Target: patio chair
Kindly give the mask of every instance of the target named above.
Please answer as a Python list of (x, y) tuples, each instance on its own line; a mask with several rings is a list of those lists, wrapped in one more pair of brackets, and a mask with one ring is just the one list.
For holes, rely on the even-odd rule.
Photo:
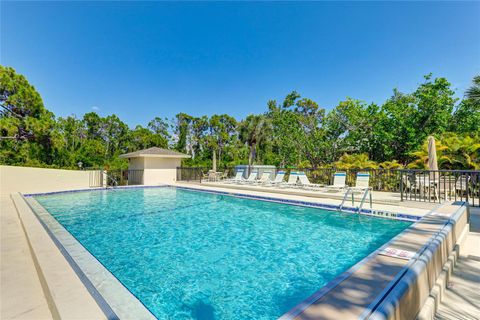
[(202, 181), (206, 181), (209, 182), (209, 172), (205, 172), (207, 173), (202, 173)]
[(231, 179), (226, 179), (222, 181), (225, 183), (236, 183), (241, 181), (244, 180), (243, 177), (243, 172), (244, 171), (240, 170), (236, 172), (235, 177)]
[(421, 192), (420, 191), (420, 188), (416, 178), (415, 175), (409, 174), (405, 174), (404, 176), (403, 174), (402, 180), (403, 184), (404, 192), (417, 193)]
[(441, 176), (439, 180), (439, 191), (440, 195), (444, 200), (451, 199), (455, 194), (456, 181), (454, 176)]
[(279, 171), (275, 177), (275, 179), (274, 180), (266, 181), (264, 184), (264, 186), (277, 186), (283, 183), (286, 183), (284, 182), (285, 172), (283, 171)]
[(325, 186), (324, 188), (329, 191), (340, 191), (348, 187), (346, 184), (346, 172), (336, 172), (334, 175), (334, 180), (332, 185)]
[(457, 195), (462, 196), (467, 194), (469, 189), (468, 186), (470, 178), (469, 176), (465, 175), (461, 175), (457, 180), (455, 184), (455, 191)]
[(208, 173), (208, 181), (212, 181), (215, 182), (217, 181), (219, 177), (219, 173), (215, 171), (211, 170), (209, 170)]
[(354, 187), (350, 187), (351, 190), (355, 192), (358, 191), (364, 191), (367, 189), (373, 189), (369, 186), (370, 174), (367, 172), (358, 172), (356, 176), (356, 183)]
[(320, 184), (311, 183), (305, 173), (306, 172), (299, 172), (298, 174), (298, 178), (300, 182), (300, 187), (306, 189), (310, 189), (317, 190), (320, 188), (321, 188), (325, 186)]
[(433, 179), (429, 173), (428, 175), (422, 172), (422, 174), (415, 177), (415, 185), (419, 190), (421, 199), (422, 198), (428, 200), (432, 198), (436, 200), (439, 200), (438, 188), (439, 180)]
[(288, 181), (280, 184), (277, 186), (284, 187), (297, 187), (298, 173), (294, 171), (291, 171), (289, 175)]
[(219, 179), (221, 180), (225, 180), (228, 176), (229, 170), (228, 169), (224, 170), (224, 172), (220, 175)]
[(258, 171), (252, 171), (249, 176), (246, 180), (243, 180), (236, 183), (240, 184), (251, 184), (255, 183), (256, 180), (258, 175)]
[(272, 180), (270, 180), (270, 176), (271, 172), (269, 171), (264, 171), (259, 179), (254, 181), (255, 184), (265, 184)]

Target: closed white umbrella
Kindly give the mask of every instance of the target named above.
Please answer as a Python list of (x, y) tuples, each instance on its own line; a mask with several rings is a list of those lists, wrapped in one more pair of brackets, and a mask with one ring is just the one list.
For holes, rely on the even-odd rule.
[(216, 154), (216, 150), (214, 148), (213, 153), (212, 167), (212, 171), (215, 172), (216, 172), (217, 168)]
[[(433, 136), (429, 136), (428, 139), (428, 169), (431, 170), (438, 170), (437, 154), (436, 149), (435, 139)], [(437, 190), (438, 176), (438, 172), (430, 172), (430, 179), (429, 188), (433, 188), (434, 197), (438, 198)]]
[(431, 170), (438, 170), (437, 154), (436, 149), (435, 139), (433, 136), (429, 136), (428, 139), (428, 169)]

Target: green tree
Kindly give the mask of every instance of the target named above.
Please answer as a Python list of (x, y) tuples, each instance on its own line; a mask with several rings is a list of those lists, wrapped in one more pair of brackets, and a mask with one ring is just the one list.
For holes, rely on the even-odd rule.
[(464, 133), (480, 133), (480, 103), (476, 103), (471, 99), (463, 99), (457, 107), (453, 115), (449, 130), (453, 132)]
[(207, 116), (203, 116), (201, 117), (193, 118), (191, 126), (191, 146), (192, 160), (194, 160), (198, 157), (202, 161), (202, 155), (205, 151), (205, 144), (204, 146), (205, 138), (209, 125), (209, 120)]
[[(171, 136), (169, 130), (170, 126), (167, 119), (163, 119), (159, 117), (156, 117), (149, 122), (147, 127), (156, 134), (161, 136), (165, 138), (167, 141), (171, 138)], [(168, 142), (167, 142), (167, 143), (162, 145), (168, 145)]]
[(478, 75), (473, 78), (473, 84), (465, 93), (467, 98), (471, 100), (477, 107), (480, 105), (480, 75)]
[(134, 130), (130, 130), (129, 145), (129, 151), (134, 151), (154, 147), (167, 148), (167, 142), (166, 138), (162, 135), (154, 132), (147, 128), (137, 125)]
[(427, 136), (431, 134), (440, 134), (446, 132), (449, 126), (454, 108), (455, 103), (458, 99), (454, 97), (455, 92), (451, 88), (451, 84), (444, 78), (435, 78), (432, 82), (432, 75), (430, 74), (425, 76), (425, 82), (421, 84), (413, 94), (413, 96), (416, 100), (417, 113), (416, 122), (416, 128), (418, 128), (418, 133), (421, 134), (421, 142)]
[(55, 120), (53, 114), (45, 109), (40, 95), (24, 76), (17, 74), (13, 68), (0, 66), (0, 159), (3, 163), (12, 164), (24, 162), (29, 162), (52, 164), (54, 157), (55, 140), (54, 133)]
[(181, 152), (187, 152), (187, 145), (189, 137), (190, 132), (190, 124), (193, 118), (189, 115), (184, 113), (180, 113), (176, 115), (176, 122), (175, 133), (177, 137), (177, 141), (175, 147), (175, 149)]
[(324, 143), (326, 133), (323, 127), (325, 115), (325, 110), (319, 107), (317, 103), (310, 99), (301, 97), (297, 92), (294, 91), (286, 96), (281, 106), (277, 105), (276, 101), (269, 101), (268, 105), (269, 109), (267, 115), (273, 126), (273, 144), (272, 151), (278, 155), (278, 161), (281, 166), (288, 165), (298, 165), (305, 159), (314, 166), (321, 162), (325, 157), (326, 147)]
[(212, 153), (212, 162), (215, 162), (217, 158), (221, 163), (224, 149), (225, 149), (226, 145), (230, 143), (232, 139), (232, 137), (236, 132), (236, 128), (237, 124), (236, 120), (232, 117), (226, 114), (220, 115), (214, 115), (210, 118), (208, 127), (209, 129), (208, 144), (211, 149)]
[(256, 159), (257, 147), (261, 144), (268, 139), (271, 129), (271, 125), (267, 117), (263, 115), (256, 115), (250, 114), (240, 123), (239, 128), (239, 139), (249, 147), (249, 151), (248, 164), (253, 165)]

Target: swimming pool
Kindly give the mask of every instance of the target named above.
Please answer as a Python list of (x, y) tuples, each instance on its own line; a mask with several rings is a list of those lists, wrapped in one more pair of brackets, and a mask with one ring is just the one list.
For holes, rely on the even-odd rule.
[(410, 222), (390, 220), (339, 212), (234, 197), (167, 187), (93, 191), (48, 195), (34, 197), (60, 223), (145, 305), (157, 318), (204, 319), (274, 319), (280, 316), (409, 226)]

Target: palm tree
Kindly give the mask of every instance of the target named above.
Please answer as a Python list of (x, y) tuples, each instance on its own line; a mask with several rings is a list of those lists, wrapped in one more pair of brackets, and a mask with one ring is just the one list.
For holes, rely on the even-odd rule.
[[(419, 150), (410, 153), (410, 155), (415, 157), (417, 159), (407, 165), (407, 168), (412, 169), (428, 169), (428, 157), (429, 159), (428, 150), (428, 139), (426, 139)], [(440, 168), (446, 163), (453, 164), (455, 163), (455, 160), (444, 152), (450, 148), (443, 144), (441, 140), (436, 140), (435, 143), (437, 154), (438, 164)]]
[[(442, 136), (441, 140), (436, 140), (436, 145), (439, 167), (442, 169), (469, 169), (478, 170), (480, 167), (480, 144), (478, 141), (478, 136), (463, 135), (458, 135), (454, 133), (447, 133)], [(411, 163), (406, 167), (411, 168), (426, 169), (428, 160), (428, 142), (426, 141), (419, 150), (418, 150), (410, 154), (418, 159)]]
[(271, 127), (270, 123), (268, 119), (265, 115), (255, 115), (251, 114), (246, 117), (240, 124), (239, 129), (239, 137), (241, 141), (249, 146), (249, 156), (248, 163), (250, 166), (254, 163), (256, 155), (257, 147), (259, 145), (266, 141), (266, 140), (270, 135)]
[(480, 145), (479, 141), (478, 136), (462, 135), (457, 135), (453, 133), (447, 133), (443, 140), (445, 145), (447, 145), (449, 150), (450, 157), (455, 160), (450, 163), (457, 165), (452, 168), (457, 169), (467, 169), (478, 170), (480, 167)]
[(359, 154), (344, 154), (335, 164), (336, 169), (375, 169), (379, 167), (376, 162), (369, 159), (369, 155), (365, 153)]
[(470, 88), (466, 90), (466, 94), (467, 98), (472, 100), (476, 104), (480, 104), (480, 75), (478, 75), (473, 78), (473, 84)]

